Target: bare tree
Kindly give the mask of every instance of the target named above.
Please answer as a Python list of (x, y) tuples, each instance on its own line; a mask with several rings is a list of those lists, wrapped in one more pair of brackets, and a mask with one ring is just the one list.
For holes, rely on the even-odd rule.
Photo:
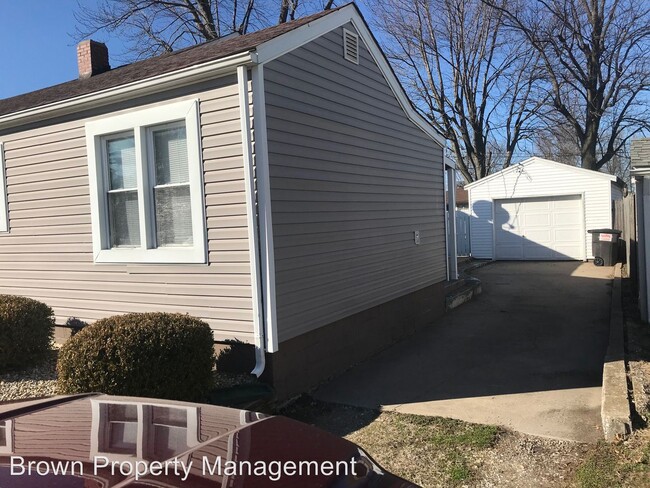
[(572, 127), (561, 121), (555, 125), (549, 125), (540, 130), (535, 134), (534, 141), (535, 153), (541, 157), (572, 166), (580, 166), (580, 159), (579, 144)]
[(292, 21), (295, 17), (295, 13), (299, 3), (299, 0), (281, 0), (280, 13), (278, 23), (282, 23), (287, 22), (289, 16)]
[(634, 0), (512, 0), (506, 4), (498, 0), (483, 0), (507, 18), (508, 23), (539, 56), (544, 67), (548, 93), (554, 110), (572, 129), (578, 142), (580, 158), (582, 167), (595, 170), (601, 170), (624, 149), (629, 139), (648, 128), (649, 112), (646, 97), (650, 88), (650, 67), (648, 53), (650, 46), (650, 2)]
[(388, 52), (406, 86), (422, 111), (442, 135), (450, 141), (452, 153), (463, 176), (467, 182), (482, 178), (500, 168), (509, 166), (520, 142), (530, 137), (538, 105), (532, 101), (539, 99), (536, 92), (537, 55), (525, 52), (508, 39), (503, 24), (503, 14), (486, 6), (479, 0), (376, 0), (373, 4), (377, 22), (390, 40)]
[(141, 59), (207, 41), (214, 40), (233, 33), (244, 34), (251, 30), (270, 26), (270, 13), (280, 6), (280, 22), (323, 9), (333, 8), (334, 0), (306, 0), (299, 4), (299, 0), (100, 0), (94, 5), (79, 1), (75, 17), (78, 27), (74, 37), (79, 40), (91, 37), (100, 32), (118, 36), (127, 41), (127, 51), (124, 56), (125, 60)]

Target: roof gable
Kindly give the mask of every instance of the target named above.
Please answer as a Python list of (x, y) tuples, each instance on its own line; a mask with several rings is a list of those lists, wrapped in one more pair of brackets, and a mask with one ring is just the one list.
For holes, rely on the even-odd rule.
[(569, 175), (576, 172), (596, 178), (606, 179), (613, 182), (617, 182), (617, 177), (612, 175), (596, 171), (568, 165), (554, 161), (538, 157), (531, 157), (514, 165), (469, 184), (464, 187), (467, 190), (473, 188), (497, 178), (514, 171), (521, 166), (536, 165), (551, 165), (564, 171)]
[(405, 113), (412, 122), (442, 147), (446, 144), (445, 140), (423, 116), (415, 109), (354, 2), (350, 4), (238, 37), (220, 39), (120, 67), (83, 80), (75, 80), (0, 101), (0, 129), (36, 120), (41, 120), (76, 111), (82, 102), (91, 107), (111, 103), (111, 97), (132, 98), (145, 92), (163, 91), (165, 81), (179, 83), (190, 80), (188, 73), (198, 73), (205, 78), (219, 69), (234, 71), (235, 66), (245, 64), (254, 65), (269, 62), (347, 23), (352, 23), (365, 44)]
[(0, 99), (0, 116), (81, 96), (112, 88), (216, 60), (225, 58), (238, 53), (249, 51), (266, 42), (332, 13), (340, 8), (321, 12), (316, 14), (245, 35), (223, 39), (219, 39), (115, 68), (86, 79), (77, 79), (6, 99)]

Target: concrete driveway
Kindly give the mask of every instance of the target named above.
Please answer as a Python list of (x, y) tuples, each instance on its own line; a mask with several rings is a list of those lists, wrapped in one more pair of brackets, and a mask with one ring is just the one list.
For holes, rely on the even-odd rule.
[(473, 272), (483, 283), (483, 294), (448, 314), (435, 324), (352, 369), (317, 390), (315, 397), (325, 401), (425, 415), (450, 417), (472, 422), (502, 425), (521, 432), (562, 439), (591, 442), (602, 438), (600, 413), (602, 366), (608, 340), (612, 268), (597, 268), (592, 263), (570, 262), (498, 262)]

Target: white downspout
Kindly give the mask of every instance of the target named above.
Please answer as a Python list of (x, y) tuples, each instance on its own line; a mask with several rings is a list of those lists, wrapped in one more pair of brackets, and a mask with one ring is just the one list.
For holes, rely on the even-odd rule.
[(263, 64), (258, 64), (253, 66), (251, 71), (253, 88), (254, 124), (255, 138), (255, 163), (257, 183), (257, 195), (260, 251), (264, 326), (264, 332), (267, 352), (274, 353), (279, 350), (279, 341), (276, 303), (275, 268), (272, 216), (270, 188), (270, 179), (266, 115), (265, 89)]
[(265, 341), (263, 320), (261, 314), (263, 309), (261, 279), (257, 216), (255, 180), (251, 135), (250, 110), (248, 83), (248, 66), (237, 66), (237, 72), (243, 157), (246, 194), (247, 224), (248, 234), (250, 267), (252, 290), (252, 302), (255, 356), (255, 366), (251, 373), (259, 377), (265, 369)]

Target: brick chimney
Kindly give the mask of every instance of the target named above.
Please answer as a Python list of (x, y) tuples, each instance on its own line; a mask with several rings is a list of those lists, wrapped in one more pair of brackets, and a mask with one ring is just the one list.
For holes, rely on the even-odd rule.
[(105, 44), (90, 40), (84, 40), (78, 44), (77, 51), (79, 78), (86, 79), (90, 77), (110, 70), (108, 50)]

